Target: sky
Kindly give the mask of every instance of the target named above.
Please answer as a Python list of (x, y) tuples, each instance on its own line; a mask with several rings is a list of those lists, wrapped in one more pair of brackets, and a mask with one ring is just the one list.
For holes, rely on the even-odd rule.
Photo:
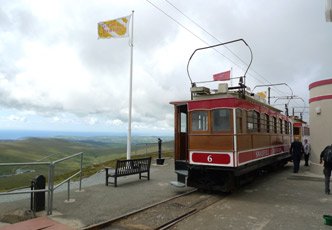
[[(254, 87), (258, 85), (285, 83), (271, 88), (272, 104), (283, 109), (287, 100), (281, 98), (292, 94), (298, 96), (289, 102), (290, 111), (294, 108), (295, 115), (303, 114), (304, 119), (308, 120), (308, 112), (309, 84), (315, 81), (332, 78), (332, 23), (325, 20), (325, 0), (280, 0), (276, 1), (250, 0), (230, 0), (208, 1), (198, 0), (186, 1), (164, 0), (103, 0), (89, 1), (67, 0), (0, 0), (0, 129), (25, 130), (83, 131), (88, 132), (127, 132), (128, 122), (130, 61), (129, 38), (105, 39), (98, 39), (96, 23), (130, 15), (134, 9), (133, 92), (132, 133), (161, 134), (172, 134), (174, 125), (173, 108), (168, 102), (190, 99), (190, 81), (187, 75), (187, 63), (190, 56), (196, 48), (242, 38), (248, 43), (253, 53), (253, 62), (246, 76), (246, 85), (255, 92), (266, 91), (267, 87)], [(240, 42), (223, 47), (197, 52), (190, 62), (190, 75), (194, 82), (212, 80), (212, 74), (232, 69), (232, 77), (243, 76), (250, 60), (249, 48)], [(214, 82), (208, 86), (216, 89), (219, 82)], [(228, 84), (237, 86), (237, 79)]]

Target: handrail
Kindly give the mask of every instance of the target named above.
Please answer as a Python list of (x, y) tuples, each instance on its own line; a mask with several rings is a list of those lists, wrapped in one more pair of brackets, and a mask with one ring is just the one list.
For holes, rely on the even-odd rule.
[(0, 166), (12, 166), (27, 165), (48, 165), (52, 162), (18, 162), (16, 163), (0, 163)]
[(72, 158), (79, 155), (83, 154), (83, 152), (79, 152), (79, 153), (74, 154), (70, 156), (51, 162), (54, 164), (57, 164), (58, 163)]
[(5, 192), (1, 192), (0, 195), (9, 195), (24, 194), (28, 193), (41, 192), (48, 192), (48, 189), (38, 189), (40, 190), (35, 189), (37, 190), (33, 190), (17, 191)]
[[(29, 193), (43, 192), (47, 192), (48, 194), (47, 205), (47, 215), (51, 215), (52, 214), (53, 204), (53, 194), (55, 189), (56, 189), (65, 183), (68, 182), (68, 196), (69, 198), (70, 188), (69, 184), (71, 179), (78, 175), (80, 175), (79, 186), (79, 191), (81, 191), (82, 173), (83, 156), (83, 152), (79, 152), (79, 153), (74, 154), (52, 162), (27, 162), (5, 163), (0, 163), (0, 167), (3, 166), (15, 166), (24, 165), (22, 166), (29, 165), (48, 165), (49, 170), (48, 171), (48, 182), (47, 189), (40, 189), (32, 190), (18, 191), (4, 192), (0, 192), (0, 195), (13, 195)], [(80, 156), (81, 158), (80, 163), (80, 167), (79, 171), (75, 173), (61, 182), (57, 185), (54, 186), (54, 172), (56, 164), (75, 157)]]
[(77, 172), (71, 176), (64, 180), (58, 184), (54, 186), (53, 190), (57, 189), (59, 187), (67, 182), (76, 176), (80, 174), (80, 171)]

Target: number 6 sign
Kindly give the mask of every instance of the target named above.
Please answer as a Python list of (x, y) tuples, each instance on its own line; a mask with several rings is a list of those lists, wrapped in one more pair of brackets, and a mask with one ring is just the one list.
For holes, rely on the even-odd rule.
[(191, 155), (191, 162), (194, 164), (209, 164), (214, 165), (223, 164), (228, 165), (231, 163), (231, 159), (230, 154), (226, 153), (217, 152), (211, 153), (213, 152), (192, 152)]

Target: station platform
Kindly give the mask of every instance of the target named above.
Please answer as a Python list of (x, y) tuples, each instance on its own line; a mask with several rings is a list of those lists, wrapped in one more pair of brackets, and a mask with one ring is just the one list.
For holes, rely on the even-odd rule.
[[(287, 164), (284, 169), (261, 175), (253, 182), (228, 195), (223, 199), (176, 225), (172, 229), (190, 230), (197, 229), (298, 229), (331, 229), (331, 226), (324, 225), (323, 215), (327, 214), (332, 215), (332, 195), (325, 195), (323, 175), (314, 174), (310, 172), (310, 167), (304, 167), (302, 161), (300, 172), (296, 174), (292, 173), (292, 164)], [(45, 213), (41, 212), (37, 215), (65, 226), (69, 229), (80, 229), (101, 222), (109, 220), (180, 194), (193, 190), (189, 187), (179, 188), (170, 185), (170, 181), (177, 180), (174, 171), (174, 159), (165, 159), (165, 165), (152, 164), (150, 181), (144, 179), (139, 180), (137, 175), (119, 178), (117, 187), (105, 186), (105, 172), (101, 171), (93, 177), (101, 183), (91, 185), (82, 183), (83, 191), (79, 192), (71, 191), (71, 198), (73, 202), (65, 202), (68, 192), (59, 192), (54, 194), (53, 215), (45, 217)], [(29, 198), (21, 200), (0, 203), (0, 230), (17, 229), (14, 224), (3, 223), (9, 216), (18, 213), (23, 213), (31, 207)], [(31, 229), (41, 229), (37, 227)]]

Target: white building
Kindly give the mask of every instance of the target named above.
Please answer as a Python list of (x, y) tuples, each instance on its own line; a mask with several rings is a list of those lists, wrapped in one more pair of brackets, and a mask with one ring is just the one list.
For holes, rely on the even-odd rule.
[(327, 79), (311, 83), (309, 86), (310, 97), (309, 102), (309, 113), (311, 144), (311, 171), (318, 173), (322, 173), (323, 166), (319, 164), (320, 154), (326, 145), (332, 144), (332, 79)]

